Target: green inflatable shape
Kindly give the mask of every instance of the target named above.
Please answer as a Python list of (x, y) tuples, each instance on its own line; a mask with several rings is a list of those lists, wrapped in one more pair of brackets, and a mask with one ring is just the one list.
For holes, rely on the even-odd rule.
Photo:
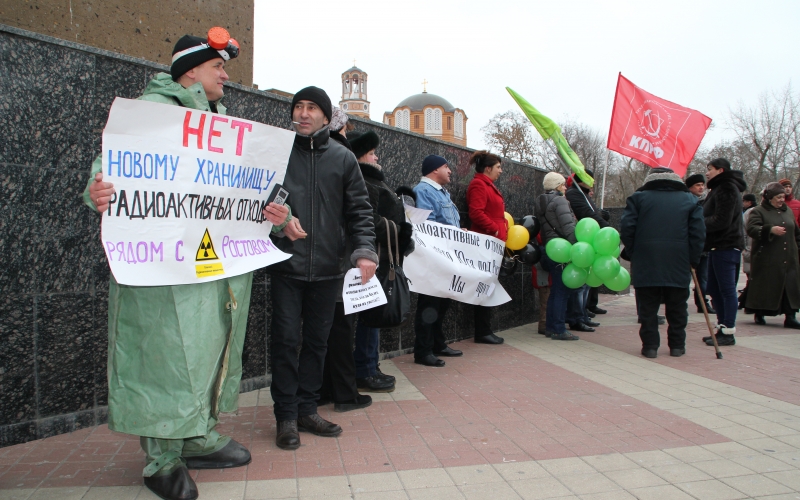
[(565, 263), (569, 262), (571, 257), (570, 254), (572, 245), (566, 239), (560, 238), (555, 238), (546, 243), (546, 253), (549, 258), (555, 262), (560, 263)]
[(576, 266), (574, 263), (571, 263), (565, 267), (562, 273), (562, 281), (566, 287), (573, 289), (579, 288), (585, 284), (588, 274), (586, 270)]
[(618, 292), (623, 290), (627, 288), (630, 284), (631, 279), (628, 271), (624, 268), (620, 268), (619, 272), (616, 276), (609, 280), (604, 283), (610, 290)]
[(597, 233), (600, 229), (598, 222), (591, 218), (584, 218), (577, 223), (575, 231), (576, 239), (580, 242), (584, 242), (590, 244), (592, 243)]
[(589, 268), (592, 264), (595, 258), (595, 252), (592, 246), (588, 243), (579, 241), (573, 245), (570, 252), (572, 263), (581, 268)]
[(597, 254), (609, 256), (619, 249), (620, 239), (619, 233), (615, 228), (607, 227), (599, 230), (594, 238), (593, 246)]
[(621, 267), (619, 261), (615, 258), (608, 255), (600, 255), (595, 260), (592, 267), (593, 272), (606, 283), (617, 275), (620, 271)]
[(593, 267), (589, 272), (585, 283), (591, 287), (598, 287), (603, 284), (603, 280), (595, 274)]

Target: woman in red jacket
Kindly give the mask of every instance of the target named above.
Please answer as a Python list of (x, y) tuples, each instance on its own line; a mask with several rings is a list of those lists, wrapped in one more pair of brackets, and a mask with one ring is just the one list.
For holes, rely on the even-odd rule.
[[(470, 159), (470, 164), (474, 166), (476, 173), (467, 190), (467, 201), (472, 231), (496, 237), (502, 241), (506, 241), (508, 229), (507, 222), (504, 216), (505, 209), (502, 195), (494, 183), (502, 173), (501, 158), (486, 151), (476, 151)], [(491, 328), (491, 307), (474, 305), (474, 322), (475, 328), (474, 337), (475, 343), (496, 344), (502, 344), (504, 339), (495, 335)]]

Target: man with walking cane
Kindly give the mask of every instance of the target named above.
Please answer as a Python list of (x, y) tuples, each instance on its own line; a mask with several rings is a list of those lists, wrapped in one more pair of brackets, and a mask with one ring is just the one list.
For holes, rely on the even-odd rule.
[(631, 276), (638, 302), (641, 325), (642, 355), (648, 358), (656, 358), (660, 342), (657, 314), (660, 304), (664, 302), (668, 328), (668, 343), (671, 356), (682, 356), (685, 352), (686, 326), (688, 322), (688, 311), (687, 307), (692, 277), (691, 270), (699, 264), (705, 239), (705, 227), (702, 209), (681, 178), (667, 168), (654, 168), (646, 178), (644, 184), (628, 198), (621, 222), (620, 236), (631, 262)]

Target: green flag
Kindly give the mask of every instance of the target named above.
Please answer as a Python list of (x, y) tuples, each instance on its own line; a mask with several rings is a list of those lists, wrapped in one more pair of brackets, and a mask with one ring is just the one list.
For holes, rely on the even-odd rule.
[(593, 179), (586, 173), (585, 168), (577, 155), (572, 149), (564, 137), (559, 126), (549, 118), (542, 114), (532, 105), (521, 96), (508, 87), (506, 89), (528, 118), (540, 134), (544, 140), (552, 139), (561, 158), (571, 171), (575, 173), (580, 180), (592, 188), (594, 183)]

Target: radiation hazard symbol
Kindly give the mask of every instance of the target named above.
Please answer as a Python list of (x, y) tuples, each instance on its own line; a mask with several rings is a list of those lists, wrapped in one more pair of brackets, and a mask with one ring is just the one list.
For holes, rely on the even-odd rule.
[(206, 229), (203, 236), (196, 254), (196, 261), (218, 260), (219, 258), (214, 250), (213, 243), (209, 234), (208, 229)]

